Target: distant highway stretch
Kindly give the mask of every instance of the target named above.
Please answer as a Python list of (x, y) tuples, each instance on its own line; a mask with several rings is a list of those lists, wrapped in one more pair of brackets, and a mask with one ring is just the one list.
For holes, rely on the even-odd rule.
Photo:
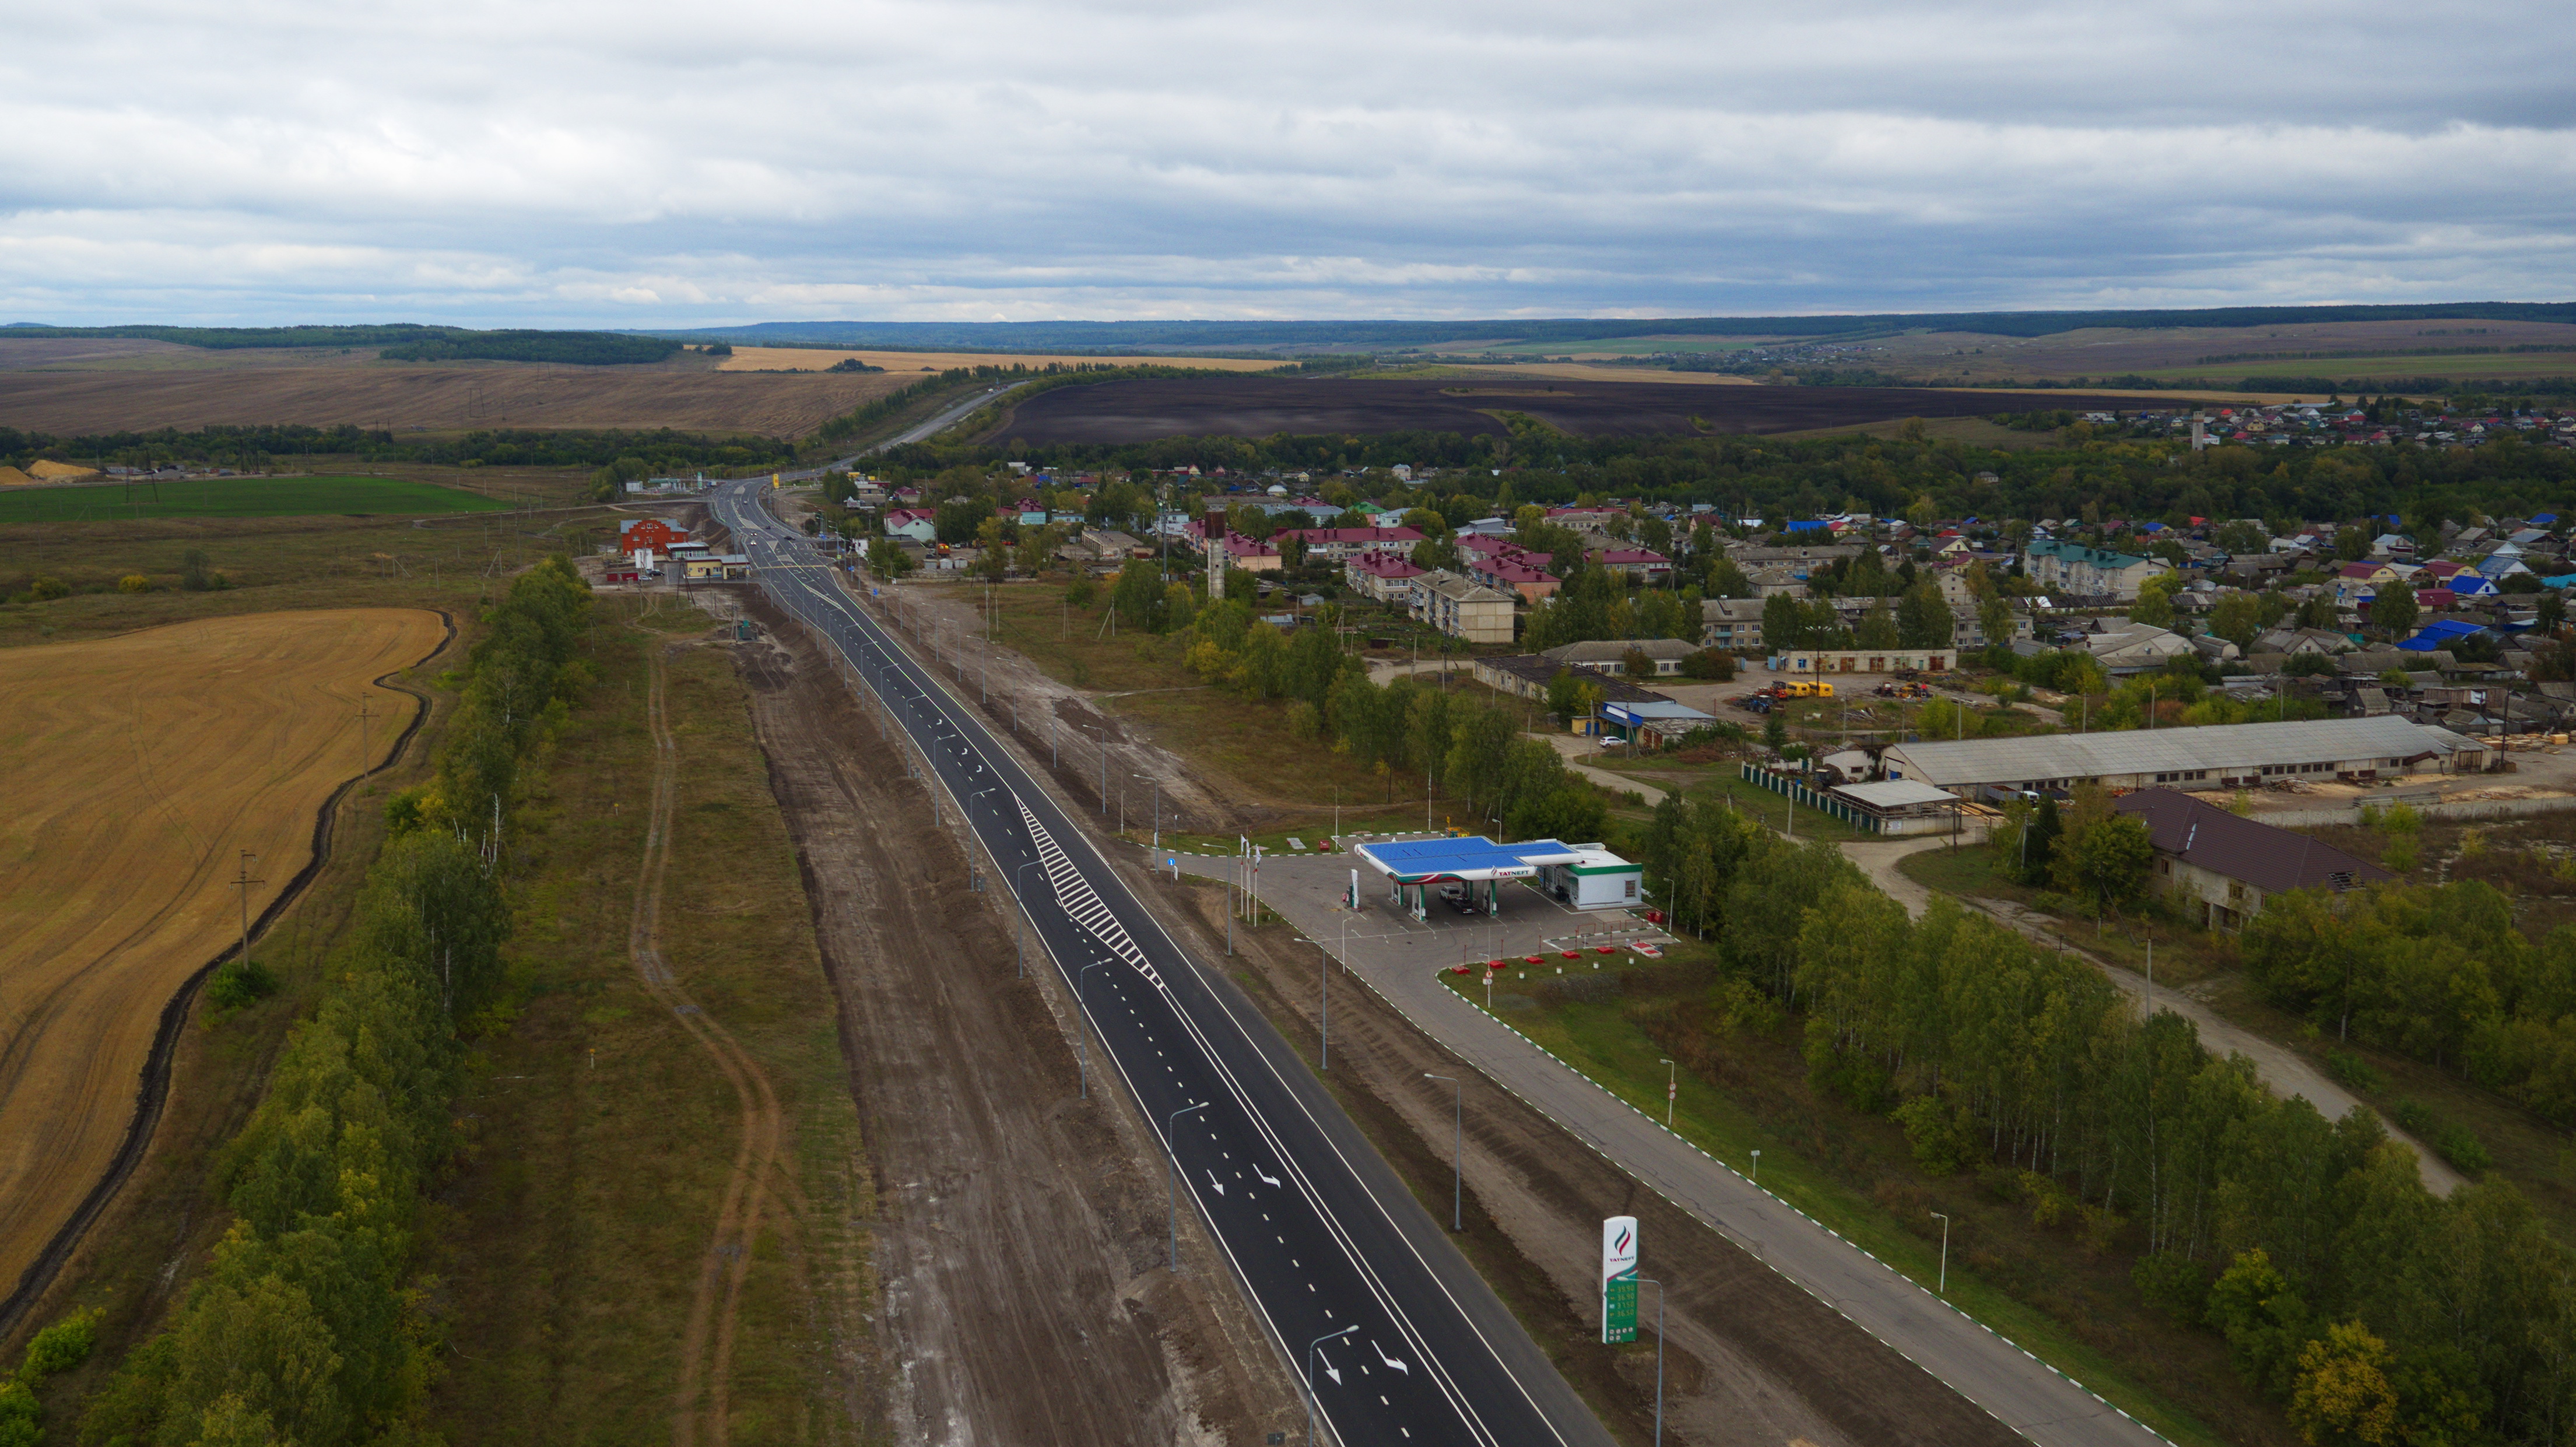
[[(1088, 1056), (1096, 1086), (1115, 1075), (1162, 1138), (1185, 1191), (1299, 1376), (1313, 1363), (1312, 1404), (1330, 1437), (1346, 1444), (1457, 1444), (1461, 1447), (1610, 1447), (1611, 1439), (1521, 1328), (1269, 1026), (1219, 990), (1134, 896), (1081, 831), (968, 710), (851, 599), (808, 543), (769, 515), (758, 498), (766, 479), (725, 484), (712, 503), (772, 599), (814, 628), (859, 673), (966, 814), (997, 886), (1017, 889), (1029, 923), (1093, 1031)], [(1596, 1246), (1584, 1239), (1565, 1248), (1588, 1256)]]

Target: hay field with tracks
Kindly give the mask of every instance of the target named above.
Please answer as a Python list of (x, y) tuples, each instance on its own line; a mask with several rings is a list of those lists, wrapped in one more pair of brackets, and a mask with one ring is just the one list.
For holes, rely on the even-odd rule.
[(11, 804), (0, 833), (0, 1047), (0, 1291), (13, 1286), (117, 1155), (163, 1008), (192, 974), (235, 941), (242, 905), (232, 881), (243, 850), (255, 852), (247, 909), (255, 920), (311, 860), (317, 810), (362, 767), (360, 705), (366, 702), (365, 749), (381, 761), (421, 706), (417, 698), (371, 681), (419, 662), (442, 644), (446, 625), (430, 610), (385, 608), (279, 612), (195, 621), (96, 640), (0, 650), (0, 794)]
[(65, 435), (241, 424), (354, 425), (403, 432), (445, 433), (498, 428), (573, 429), (654, 429), (794, 437), (909, 380), (885, 374), (744, 375), (716, 370), (711, 359), (692, 353), (650, 366), (584, 366), (495, 362), (408, 364), (378, 362), (358, 351), (346, 357), (286, 352), (236, 353), (177, 348), (91, 357), (56, 344), (0, 339), (0, 425)]
[(1105, 366), (1162, 365), (1224, 371), (1261, 372), (1277, 369), (1286, 358), (1260, 359), (1204, 357), (1181, 354), (1147, 356), (1007, 353), (882, 351), (867, 349), (802, 348), (739, 346), (717, 366), (723, 372), (823, 371), (843, 359), (855, 359), (863, 364), (880, 367), (903, 381), (918, 380), (919, 374), (957, 368), (1022, 365), (1037, 368), (1048, 364)]

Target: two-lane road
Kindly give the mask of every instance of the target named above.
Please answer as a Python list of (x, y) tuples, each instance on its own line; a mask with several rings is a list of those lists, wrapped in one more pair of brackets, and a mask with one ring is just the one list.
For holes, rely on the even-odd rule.
[(1347, 1444), (1459, 1444), (1463, 1447), (1607, 1447), (1611, 1440), (1530, 1339), (1268, 1025), (1178, 946), (1082, 833), (971, 713), (853, 602), (806, 542), (767, 514), (754, 483), (726, 484), (712, 503), (772, 597), (826, 638), (878, 695), (916, 753), (964, 810), (994, 880), (1020, 896), (1030, 925), (1078, 1003), (1094, 1089), (1114, 1074), (1164, 1141), (1168, 1164), (1297, 1374), (1313, 1369), (1313, 1406), (1333, 1437)]

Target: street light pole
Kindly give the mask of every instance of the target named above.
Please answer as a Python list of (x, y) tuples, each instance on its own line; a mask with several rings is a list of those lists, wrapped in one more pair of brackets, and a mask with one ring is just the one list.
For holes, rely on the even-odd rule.
[(1946, 1296), (1946, 1254), (1951, 1221), (1950, 1216), (1937, 1211), (1932, 1211), (1927, 1213), (1943, 1221), (1943, 1233), (1940, 1258), (1939, 1281), (1936, 1294)]
[(1331, 954), (1322, 941), (1315, 941), (1319, 951), (1319, 1073), (1329, 1069), (1329, 969)]
[(1172, 1113), (1167, 1128), (1167, 1148), (1170, 1164), (1167, 1212), (1170, 1240), (1167, 1269), (1177, 1273), (1177, 1120), (1182, 1116), (1207, 1108), (1209, 1102), (1202, 1102)]
[(1013, 890), (1020, 916), (1015, 929), (1015, 947), (1018, 957), (1017, 977), (1025, 979), (1025, 937), (1028, 915), (1024, 892), (1025, 882), (1025, 870), (1044, 861), (1032, 859), (1017, 867), (1014, 873)]
[(1314, 1420), (1315, 1414), (1315, 1400), (1313, 1382), (1313, 1366), (1317, 1349), (1325, 1342), (1347, 1336), (1361, 1329), (1356, 1323), (1337, 1332), (1329, 1333), (1315, 1339), (1310, 1345), (1304, 1377), (1304, 1384), (1306, 1389), (1308, 1422), (1306, 1435), (1307, 1447), (1313, 1447), (1315, 1436)]
[(1090, 969), (1100, 967), (1110, 962), (1103, 960), (1084, 965), (1077, 973), (1077, 992), (1078, 1066), (1081, 1083), (1080, 1092), (1082, 1098), (1087, 1099), (1087, 1040), (1089, 1032), (1087, 1010), (1087, 974)]
[(1759, 1162), (1762, 1152), (1758, 1147), (1750, 1151), (1751, 1160), (1750, 1183), (1758, 1187), (1758, 1174)]
[(1153, 849), (1159, 849), (1159, 778), (1154, 776), (1134, 775), (1135, 780), (1149, 782), (1152, 788), (1154, 823), (1153, 828), (1152, 845)]
[(1668, 1065), (1667, 1122), (1668, 1129), (1672, 1127), (1674, 1104), (1677, 1094), (1677, 1070), (1673, 1061), (1669, 1059), (1659, 1059), (1659, 1063)]
[(1656, 1285), (1658, 1293), (1657, 1353), (1658, 1357), (1656, 1399), (1656, 1411), (1654, 1441), (1655, 1447), (1660, 1447), (1663, 1422), (1665, 1309), (1666, 1293), (1663, 1283), (1658, 1280), (1639, 1277), (1638, 1285)]
[(1446, 1081), (1453, 1084), (1453, 1232), (1462, 1231), (1463, 1207), (1463, 1087), (1459, 1079), (1426, 1072), (1425, 1078)]

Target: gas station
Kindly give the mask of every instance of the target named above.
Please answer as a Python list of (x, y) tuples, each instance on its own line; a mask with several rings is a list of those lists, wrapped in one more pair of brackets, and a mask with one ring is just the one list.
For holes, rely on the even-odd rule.
[(1418, 921), (1428, 921), (1430, 895), (1438, 885), (1457, 884), (1465, 887), (1479, 914), (1500, 915), (1503, 881), (1536, 877), (1550, 866), (1587, 870), (1609, 856), (1597, 845), (1568, 845), (1552, 839), (1501, 845), (1479, 835), (1361, 843), (1351, 851), (1389, 880), (1389, 902)]

